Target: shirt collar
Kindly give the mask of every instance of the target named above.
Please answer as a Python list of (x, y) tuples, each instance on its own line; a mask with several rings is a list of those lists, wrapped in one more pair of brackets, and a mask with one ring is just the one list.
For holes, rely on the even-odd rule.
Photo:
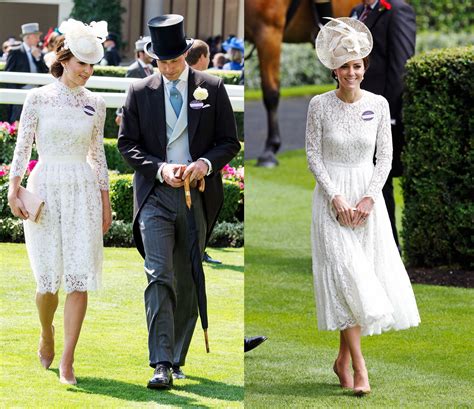
[(372, 10), (378, 5), (379, 1), (375, 1), (372, 5), (369, 6)]
[(31, 47), (29, 47), (29, 45), (25, 42), (23, 42), (23, 45), (25, 49), (27, 52), (31, 52)]
[(137, 58), (137, 60), (139, 64), (142, 68), (147, 68), (147, 67), (151, 69), (153, 69), (153, 66), (150, 64), (146, 64), (141, 60)]

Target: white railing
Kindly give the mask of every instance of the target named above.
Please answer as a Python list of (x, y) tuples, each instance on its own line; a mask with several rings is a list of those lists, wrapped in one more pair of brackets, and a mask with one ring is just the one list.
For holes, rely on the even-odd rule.
[[(93, 92), (103, 97), (108, 108), (115, 108), (120, 107), (124, 104), (126, 97), (126, 92), (129, 88), (130, 84), (140, 79), (134, 78), (106, 77), (92, 76), (87, 83), (88, 88), (104, 89), (121, 91), (123, 92)], [(57, 80), (50, 74), (26, 73), (8, 72), (0, 71), (0, 83), (6, 83), (38, 85), (45, 85)], [(224, 85), (228, 93), (234, 112), (244, 112), (244, 86), (240, 85)], [(0, 89), (0, 104), (23, 104), (28, 90), (18, 89)]]

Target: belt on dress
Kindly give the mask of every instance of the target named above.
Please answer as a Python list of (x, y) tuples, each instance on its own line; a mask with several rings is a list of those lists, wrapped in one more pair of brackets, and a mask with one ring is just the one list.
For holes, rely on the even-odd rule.
[(371, 162), (351, 163), (344, 162), (340, 162), (324, 160), (323, 163), (326, 165), (338, 166), (339, 167), (351, 168), (372, 167), (375, 165)]
[(82, 155), (40, 155), (39, 158), (39, 162), (47, 164), (62, 164), (81, 163), (85, 163), (86, 161), (86, 157)]

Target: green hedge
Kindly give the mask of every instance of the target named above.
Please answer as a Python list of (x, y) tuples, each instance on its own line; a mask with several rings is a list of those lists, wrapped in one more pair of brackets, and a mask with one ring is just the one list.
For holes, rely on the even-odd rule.
[(133, 173), (133, 169), (127, 164), (121, 155), (117, 147), (117, 139), (113, 138), (104, 138), (104, 147), (108, 169), (118, 171), (119, 173), (123, 173), (128, 174)]
[(213, 247), (242, 247), (244, 244), (244, 223), (242, 222), (228, 223), (230, 222), (218, 222), (215, 226), (212, 232), (211, 236), (209, 240), (208, 246)]
[(474, 139), (474, 120), (472, 74), (474, 70), (474, 46), (464, 48), (437, 50), (413, 58), (407, 63), (406, 90), (404, 102), (404, 112), (406, 136), (406, 147), (402, 157), (405, 168), (405, 176), (402, 183), (405, 205), (403, 221), (403, 233), (406, 257), (411, 266), (433, 266), (446, 265), (473, 268), (474, 250), (472, 244), (474, 217), (473, 193)]
[(450, 33), (462, 31), (472, 31), (474, 21), (472, 1), (468, 0), (409, 0), (408, 3), (413, 6), (416, 14), (417, 30), (438, 30)]

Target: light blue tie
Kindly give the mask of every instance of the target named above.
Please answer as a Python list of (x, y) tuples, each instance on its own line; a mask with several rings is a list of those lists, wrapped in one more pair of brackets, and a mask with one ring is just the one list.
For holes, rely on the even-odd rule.
[(177, 117), (179, 117), (180, 112), (182, 107), (183, 101), (182, 95), (176, 87), (180, 80), (178, 79), (179, 80), (171, 81), (172, 85), (170, 89), (170, 102), (172, 106)]

